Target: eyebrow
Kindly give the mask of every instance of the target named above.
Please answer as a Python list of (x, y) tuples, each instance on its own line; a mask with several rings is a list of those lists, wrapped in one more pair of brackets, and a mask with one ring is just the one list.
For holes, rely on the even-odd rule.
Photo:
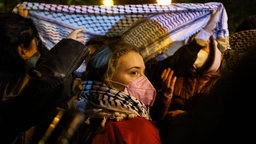
[[(143, 67), (138, 66), (134, 66), (127, 69), (128, 70), (135, 69), (139, 70), (144, 68)], [(145, 67), (143, 71), (143, 73), (145, 73), (145, 69), (146, 69)]]

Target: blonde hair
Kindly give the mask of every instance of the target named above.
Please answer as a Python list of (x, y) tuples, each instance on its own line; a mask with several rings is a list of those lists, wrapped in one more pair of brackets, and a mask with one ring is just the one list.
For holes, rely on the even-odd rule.
[(86, 73), (87, 71), (86, 79), (88, 80), (92, 80), (101, 81), (107, 84), (108, 86), (113, 87), (110, 82), (110, 81), (113, 77), (115, 75), (118, 62), (121, 56), (125, 55), (126, 54), (131, 51), (133, 51), (138, 52), (136, 48), (133, 46), (127, 43), (122, 39), (120, 37), (116, 37), (112, 38), (104, 36), (99, 36), (90, 40), (85, 44), (88, 46), (93, 47), (95, 51), (91, 55), (87, 60), (87, 66)]

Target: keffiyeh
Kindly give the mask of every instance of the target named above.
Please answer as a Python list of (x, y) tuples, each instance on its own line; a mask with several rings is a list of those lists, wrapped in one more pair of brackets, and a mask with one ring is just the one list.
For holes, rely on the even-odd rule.
[(24, 8), (29, 10), (29, 17), (33, 19), (46, 46), (50, 48), (63, 38), (74, 29), (82, 27), (85, 29), (86, 38), (87, 40), (94, 35), (121, 36), (128, 42), (138, 47), (145, 60), (146, 61), (156, 57), (157, 60), (166, 58), (175, 52), (180, 46), (184, 45), (184, 40), (197, 32), (205, 26), (209, 20), (213, 10), (220, 10), (221, 12), (217, 26), (213, 32), (215, 38), (224, 40), (224, 42), (219, 40), (219, 45), (225, 45), (229, 33), (227, 23), (227, 15), (224, 6), (220, 2), (198, 3), (175, 3), (168, 5), (147, 4), (125, 5), (116, 5), (109, 7), (98, 5), (64, 5), (30, 2), (23, 2)]
[(83, 87), (81, 94), (81, 97), (78, 104), (78, 109), (83, 112), (85, 113), (85, 115), (91, 118), (103, 118), (114, 119), (118, 120), (119, 117), (126, 118), (138, 116), (142, 117), (146, 119), (151, 120), (150, 116), (149, 115), (149, 108), (137, 99), (135, 97), (131, 96), (126, 93), (122, 91), (118, 91), (114, 89), (107, 87), (104, 83), (95, 81), (85, 81), (82, 83)]

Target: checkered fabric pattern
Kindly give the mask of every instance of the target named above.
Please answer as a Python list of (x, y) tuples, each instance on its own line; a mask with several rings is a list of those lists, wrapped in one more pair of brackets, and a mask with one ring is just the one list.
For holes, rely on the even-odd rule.
[(230, 49), (229, 49), (224, 52), (223, 59), (224, 66), (222, 67), (226, 68), (227, 71), (231, 72), (239, 65), (241, 60), (248, 51), (248, 48), (251, 48), (251, 46), (255, 46), (256, 44), (256, 29), (253, 29), (249, 30), (245, 30), (237, 32), (231, 35), (230, 35), (229, 39)]
[(235, 33), (230, 36), (229, 41), (231, 49), (233, 49), (237, 51), (243, 53), (241, 52), (246, 52), (248, 47), (256, 45), (256, 29), (252, 29), (250, 30), (245, 30), (238, 32)]
[(218, 2), (200, 3), (176, 3), (168, 5), (147, 4), (127, 5), (116, 5), (109, 7), (101, 5), (63, 5), (42, 3), (30, 2), (23, 2), (24, 8), (29, 10), (29, 17), (33, 19), (45, 44), (49, 49), (73, 30), (81, 27), (85, 28), (85, 32), (87, 40), (94, 35), (121, 36), (128, 42), (136, 46), (140, 51), (146, 61), (152, 58), (162, 59), (165, 58), (176, 51), (179, 47), (183, 45), (185, 40), (203, 28), (207, 23), (213, 10), (220, 9), (221, 13), (218, 24), (213, 33), (214, 37), (219, 38), (223, 38), (228, 37), (229, 33), (227, 23), (227, 15), (223, 4)]

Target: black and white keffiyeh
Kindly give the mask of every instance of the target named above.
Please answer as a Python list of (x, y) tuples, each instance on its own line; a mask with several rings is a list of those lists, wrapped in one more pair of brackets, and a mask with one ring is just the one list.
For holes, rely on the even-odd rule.
[(81, 96), (78, 108), (85, 113), (86, 117), (95, 118), (102, 118), (115, 119), (117, 120), (125, 118), (131, 118), (137, 116), (139, 116), (149, 120), (151, 120), (149, 113), (149, 107), (148, 107), (137, 99), (135, 97), (131, 96), (123, 91), (120, 91), (107, 87), (104, 83), (95, 81), (85, 81), (81, 84), (83, 84), (83, 88), (81, 94)]

